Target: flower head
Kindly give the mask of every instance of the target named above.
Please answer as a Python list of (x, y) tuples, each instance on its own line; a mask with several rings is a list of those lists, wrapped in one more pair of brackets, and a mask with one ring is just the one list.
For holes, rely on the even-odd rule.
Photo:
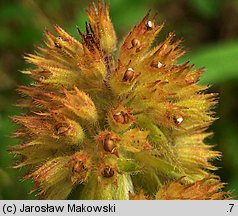
[(29, 173), (23, 178), (35, 180), (36, 185), (35, 189), (43, 199), (66, 199), (75, 186), (81, 184), (76, 189), (81, 199), (221, 199), (227, 194), (220, 192), (222, 185), (211, 172), (217, 168), (211, 164), (211, 160), (218, 158), (220, 153), (212, 150), (210, 146), (204, 143), (204, 139), (212, 135), (205, 131), (214, 120), (213, 113), (211, 109), (215, 103), (215, 94), (204, 93), (208, 86), (201, 86), (196, 83), (204, 69), (195, 69), (187, 62), (179, 65), (177, 59), (184, 54), (180, 40), (174, 42), (174, 33), (170, 33), (166, 39), (157, 45), (153, 46), (157, 34), (161, 31), (163, 24), (158, 24), (154, 15), (151, 19), (149, 11), (139, 24), (134, 27), (117, 50), (117, 39), (109, 15), (109, 8), (102, 2), (88, 6), (87, 13), (89, 20), (85, 33), (78, 29), (81, 38), (81, 42), (71, 36), (58, 26), (55, 26), (56, 36), (46, 30), (45, 35), (45, 47), (38, 47), (39, 51), (37, 55), (29, 54), (25, 57), (26, 61), (34, 65), (34, 69), (29, 69), (23, 72), (29, 74), (35, 82), (30, 87), (22, 86), (17, 90), (23, 95), (23, 99), (18, 105), (27, 109), (27, 115), (12, 117), (21, 126), (14, 135), (22, 140), (22, 144), (14, 148), (12, 152), (20, 156), (15, 168), (28, 167)]

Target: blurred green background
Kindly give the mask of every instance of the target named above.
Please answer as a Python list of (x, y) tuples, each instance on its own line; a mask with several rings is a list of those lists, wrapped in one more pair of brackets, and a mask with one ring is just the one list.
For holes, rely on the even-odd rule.
[[(159, 22), (165, 22), (166, 26), (157, 40), (163, 39), (171, 31), (175, 31), (178, 38), (183, 38), (187, 53), (183, 59), (190, 60), (198, 67), (206, 67), (207, 72), (203, 74), (200, 82), (212, 85), (210, 92), (220, 92), (220, 102), (216, 108), (219, 119), (210, 128), (215, 134), (209, 142), (215, 144), (217, 149), (223, 152), (222, 160), (214, 162), (221, 168), (216, 173), (221, 176), (222, 181), (227, 182), (226, 190), (232, 190), (234, 195), (238, 196), (238, 102), (237, 98), (238, 90), (238, 0), (141, 0), (134, 1), (118, 0), (110, 0), (110, 14), (120, 41), (134, 25), (140, 21), (149, 9), (159, 12)], [(85, 10), (89, 1), (81, 0), (49, 0), (45, 1), (37, 0), (0, 0), (0, 7), (0, 199), (35, 199), (34, 195), (28, 193), (32, 187), (32, 183), (28, 181), (22, 181), (19, 176), (23, 170), (13, 170), (11, 166), (14, 160), (13, 156), (8, 154), (7, 149), (18, 142), (10, 137), (16, 126), (10, 121), (9, 116), (21, 114), (23, 111), (15, 107), (18, 97), (15, 90), (17, 85), (30, 84), (29, 78), (19, 72), (29, 66), (23, 60), (24, 53), (33, 52), (35, 45), (42, 44), (42, 32), (46, 29), (52, 30), (52, 24), (58, 24), (79, 39), (76, 29), (76, 24), (83, 30), (86, 17)]]

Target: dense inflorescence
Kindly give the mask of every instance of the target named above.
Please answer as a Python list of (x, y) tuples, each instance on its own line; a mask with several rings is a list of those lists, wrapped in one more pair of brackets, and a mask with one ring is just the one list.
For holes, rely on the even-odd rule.
[(12, 117), (14, 121), (21, 125), (14, 135), (22, 140), (22, 144), (13, 148), (12, 153), (19, 155), (16, 168), (27, 167), (28, 172), (23, 178), (35, 180), (35, 189), (42, 199), (66, 199), (73, 189), (80, 199), (222, 199), (226, 197), (226, 193), (221, 191), (223, 185), (217, 177), (212, 173), (216, 168), (209, 162), (219, 157), (220, 153), (211, 149), (212, 148), (203, 141), (212, 134), (205, 131), (214, 120), (213, 113), (211, 109), (215, 103), (215, 94), (203, 92), (209, 87), (196, 84), (204, 69), (196, 69), (187, 62), (179, 65), (177, 59), (185, 53), (180, 45), (181, 40), (174, 41), (174, 33), (170, 33), (166, 39), (157, 45), (153, 46), (156, 37), (164, 25), (156, 23), (156, 15), (150, 19), (150, 12), (146, 15), (142, 21), (128, 34), (117, 52), (117, 39), (110, 20), (108, 6), (99, 1), (98, 5), (91, 4), (87, 11), (89, 21), (84, 34), (78, 29), (81, 38), (81, 42), (71, 36), (58, 26), (55, 26), (56, 36), (49, 32), (45, 32), (45, 47), (39, 47), (36, 54), (27, 54), (25, 60), (36, 66), (23, 72), (30, 75), (35, 82), (30, 86), (20, 86), (18, 90), (22, 94), (22, 99), (18, 105), (28, 110), (25, 115)]

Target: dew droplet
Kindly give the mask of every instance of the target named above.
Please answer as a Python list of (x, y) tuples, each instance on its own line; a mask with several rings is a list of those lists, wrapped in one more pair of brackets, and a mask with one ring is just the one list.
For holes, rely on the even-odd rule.
[(138, 39), (135, 38), (131, 41), (132, 47), (140, 47), (140, 41)]
[(152, 30), (154, 27), (154, 23), (150, 20), (149, 20), (146, 25), (147, 29), (148, 30)]
[(180, 125), (183, 121), (184, 120), (182, 116), (178, 116), (180, 117), (175, 118), (175, 123), (178, 125)]
[(156, 68), (160, 68), (164, 65), (159, 61), (155, 60), (153, 60), (150, 65), (152, 67)]
[(124, 117), (122, 113), (120, 112), (119, 112), (115, 114), (114, 113), (113, 117), (116, 122), (123, 124), (124, 122)]
[(108, 167), (106, 167), (102, 172), (101, 174), (103, 174), (101, 175), (107, 178), (109, 178), (113, 176), (114, 174), (114, 170), (112, 168)]
[(111, 139), (106, 139), (104, 142), (103, 147), (105, 151), (110, 152), (112, 153), (115, 148), (115, 145), (113, 140)]
[(129, 82), (133, 80), (135, 77), (135, 73), (133, 69), (132, 68), (128, 68), (123, 77), (123, 81), (129, 81)]
[(164, 65), (162, 63), (158, 61), (158, 63), (157, 67), (160, 68)]

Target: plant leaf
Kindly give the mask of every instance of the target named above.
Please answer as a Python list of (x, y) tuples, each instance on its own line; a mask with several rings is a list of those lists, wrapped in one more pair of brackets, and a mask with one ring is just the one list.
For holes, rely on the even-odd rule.
[[(226, 81), (231, 80), (238, 79), (238, 63), (237, 59), (238, 53), (238, 41), (233, 41), (235, 42), (223, 43), (217, 44), (202, 48), (195, 54), (194, 55), (190, 55), (189, 58), (191, 62), (196, 64), (196, 67), (205, 67), (206, 71), (201, 77), (200, 82), (202, 84), (214, 84), (226, 82)], [(187, 55), (185, 59), (188, 59)]]

